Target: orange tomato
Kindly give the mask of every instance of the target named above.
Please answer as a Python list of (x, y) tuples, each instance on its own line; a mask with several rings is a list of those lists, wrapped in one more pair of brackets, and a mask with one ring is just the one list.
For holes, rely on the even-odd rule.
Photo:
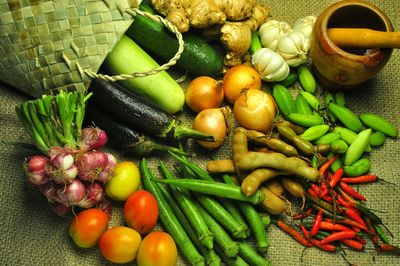
[(157, 201), (153, 195), (149, 192), (145, 190), (138, 190), (131, 194), (125, 203), (123, 212), (125, 220), (127, 225), (138, 231), (140, 234), (144, 234), (150, 232), (152, 228), (156, 225), (158, 218), (158, 206)]
[(107, 228), (109, 220), (107, 213), (97, 208), (92, 208), (81, 211), (74, 218), (70, 225), (69, 230), (69, 234), (72, 239), (77, 246), (84, 248), (89, 248), (94, 246), (97, 244), (98, 240), (102, 234)]
[(110, 229), (104, 232), (101, 236), (98, 243), (100, 252), (106, 259), (114, 263), (126, 263), (134, 261), (136, 257), (137, 252), (141, 242), (141, 237), (139, 233), (133, 229), (129, 227), (123, 226), (118, 226)]
[(174, 240), (168, 233), (159, 231), (153, 231), (146, 236), (143, 240), (139, 248), (137, 256), (137, 264), (140, 266), (171, 266), (176, 265), (178, 256), (177, 248)]

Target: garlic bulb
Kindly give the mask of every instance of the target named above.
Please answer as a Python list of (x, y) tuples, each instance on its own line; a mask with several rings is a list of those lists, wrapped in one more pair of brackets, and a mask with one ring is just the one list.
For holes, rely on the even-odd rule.
[(260, 74), (262, 80), (270, 82), (277, 81), (281, 81), (285, 79), (289, 74), (290, 69), (288, 65), (281, 56), (277, 53), (268, 48), (261, 48), (255, 52), (252, 56), (251, 62), (254, 67)]
[(261, 25), (259, 28), (259, 34), (261, 43), (263, 47), (268, 48), (274, 51), (275, 51), (279, 42), (282, 37), (292, 30), (288, 23), (286, 22), (274, 20), (269, 20)]
[(295, 67), (307, 61), (308, 59), (309, 43), (302, 33), (296, 31), (292, 31), (287, 34), (280, 40), (278, 44), (277, 51), (283, 58), (289, 66)]
[(317, 18), (314, 16), (306, 16), (308, 17), (301, 18), (295, 21), (293, 28), (293, 31), (301, 32), (304, 36), (304, 37), (309, 38), (311, 37), (312, 29), (313, 31), (314, 24)]

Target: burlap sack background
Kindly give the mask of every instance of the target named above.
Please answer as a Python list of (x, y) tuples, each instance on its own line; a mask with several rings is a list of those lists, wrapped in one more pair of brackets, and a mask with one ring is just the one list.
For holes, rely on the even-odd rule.
[[(0, 144), (0, 189), (1, 193), (0, 224), (0, 265), (110, 265), (101, 256), (96, 248), (85, 250), (76, 248), (68, 236), (69, 219), (61, 218), (52, 213), (44, 199), (34, 190), (30, 189), (25, 182), (21, 163), (30, 152), (17, 147)], [(399, 201), (400, 197), (398, 165), (400, 157), (400, 140), (388, 139), (385, 144), (371, 153), (372, 172), (388, 181), (397, 184), (393, 186), (384, 184), (373, 184), (359, 187), (360, 191), (369, 199), (368, 206), (376, 211), (394, 235), (393, 243), (400, 246), (400, 229), (398, 217), (400, 213)], [(349, 107), (358, 113), (370, 111), (380, 114), (392, 121), (399, 127), (400, 101), (400, 51), (394, 51), (393, 56), (383, 71), (359, 90), (346, 94)], [(268, 255), (274, 265), (349, 265), (339, 254), (330, 254), (313, 249), (307, 249), (302, 256), (303, 247), (272, 225), (268, 231), (271, 245)], [(28, 142), (29, 138), (18, 120), (14, 110), (15, 105), (29, 99), (25, 94), (20, 93), (4, 83), (0, 83), (0, 140), (8, 142)], [(312, 14), (317, 15), (328, 5), (334, 2), (330, 0), (297, 1), (293, 0), (272, 0), (266, 2), (270, 5), (272, 18), (284, 20), (293, 23), (297, 18)], [(357, 265), (400, 265), (400, 258), (388, 255), (376, 255), (369, 244), (364, 252), (346, 252), (349, 261)], [(400, 19), (400, 2), (396, 0), (370, 1), (382, 8), (392, 21), (395, 29), (399, 31)], [(230, 155), (228, 144), (217, 151), (212, 153), (202, 153), (199, 149), (194, 149), (198, 154), (197, 161), (204, 166), (204, 159), (212, 155), (223, 158)], [(122, 225), (121, 204), (115, 204), (110, 226)], [(186, 124), (194, 116), (185, 110), (180, 116)], [(111, 150), (120, 159), (136, 159), (127, 157), (115, 150)], [(183, 265), (187, 263), (184, 259), (180, 259), (179, 264)], [(155, 159), (165, 159), (165, 157), (159, 156)]]

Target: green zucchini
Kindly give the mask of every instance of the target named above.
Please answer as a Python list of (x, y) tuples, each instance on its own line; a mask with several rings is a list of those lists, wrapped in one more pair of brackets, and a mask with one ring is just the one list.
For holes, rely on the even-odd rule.
[[(174, 56), (178, 49), (178, 42), (175, 36), (162, 24), (149, 18), (142, 16), (136, 16), (134, 21), (125, 33), (144, 49), (166, 61), (170, 60)], [(183, 33), (184, 46), (184, 50), (176, 65), (181, 68), (195, 75), (216, 75), (222, 73), (223, 63), (223, 55), (215, 49), (204, 40), (192, 32)], [(140, 4), (140, 9), (149, 13), (154, 13), (154, 11), (148, 6), (144, 4)]]
[[(144, 77), (138, 77), (120, 81), (128, 90), (141, 97), (144, 101), (148, 102), (162, 110), (171, 114), (176, 113), (183, 108), (185, 100), (184, 91), (176, 81), (165, 71), (162, 71), (158, 73)], [(138, 45), (135, 42), (125, 35), (124, 34), (108, 55), (102, 65), (106, 73), (114, 75), (149, 71), (160, 66), (157, 62)]]

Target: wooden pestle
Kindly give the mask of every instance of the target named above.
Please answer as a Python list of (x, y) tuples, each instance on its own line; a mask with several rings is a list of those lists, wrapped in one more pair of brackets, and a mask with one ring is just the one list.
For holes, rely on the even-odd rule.
[(329, 38), (339, 47), (348, 48), (400, 48), (400, 32), (390, 32), (378, 31), (366, 28), (328, 28), (328, 34)]

